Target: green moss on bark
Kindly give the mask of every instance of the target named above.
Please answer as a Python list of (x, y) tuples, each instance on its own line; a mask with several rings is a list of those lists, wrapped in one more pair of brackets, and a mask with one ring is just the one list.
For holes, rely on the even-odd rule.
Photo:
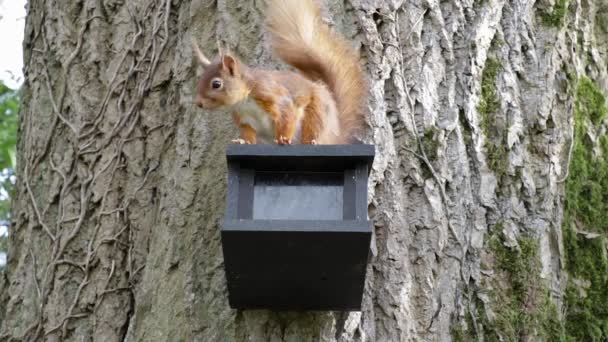
[[(518, 341), (527, 340), (564, 341), (564, 328), (559, 319), (558, 311), (544, 282), (540, 277), (541, 267), (541, 261), (538, 253), (539, 247), (537, 240), (531, 236), (522, 236), (517, 239), (518, 247), (509, 247), (504, 244), (504, 237), (500, 233), (491, 235), (486, 245), (493, 258), (491, 268), (495, 271), (495, 275), (488, 279), (487, 288), (491, 289), (487, 294), (491, 300), (484, 304), (479, 298), (475, 302), (475, 316), (480, 324), (480, 330), (484, 341)], [(471, 322), (467, 320), (466, 330), (461, 326), (452, 327), (452, 335), (455, 341), (471, 341), (478, 340), (480, 336), (476, 336), (471, 326)], [(501, 231), (503, 225), (499, 223), (494, 227), (494, 231)], [(485, 308), (488, 304), (492, 311), (491, 317), (486, 313)]]
[(439, 142), (435, 138), (435, 133), (437, 132), (437, 128), (432, 127), (425, 131), (425, 135), (421, 138), (422, 142), (422, 145), (429, 160), (433, 161), (437, 159), (437, 154), (439, 146)]
[(495, 84), (495, 80), (502, 68), (502, 67), (499, 61), (493, 58), (488, 58), (482, 74), (481, 87), (481, 100), (477, 108), (478, 111), (481, 116), (481, 128), (487, 135), (492, 124), (492, 115), (496, 113), (500, 108), (500, 102), (497, 94), (497, 90)]
[[(494, 314), (491, 319), (484, 313), (484, 304), (478, 301), (475, 314), (481, 326), (485, 341), (518, 341), (530, 338), (546, 341), (608, 341), (608, 258), (607, 254), (608, 214), (608, 136), (602, 128), (608, 113), (606, 97), (595, 83), (586, 77), (577, 81), (575, 97), (575, 130), (569, 177), (566, 182), (564, 221), (564, 243), (566, 255), (566, 266), (569, 276), (565, 297), (565, 313), (564, 322), (560, 322), (558, 312), (548, 290), (540, 277), (540, 264), (537, 241), (531, 237), (520, 237), (518, 241), (519, 249), (505, 246), (502, 235), (495, 233), (488, 241), (488, 246), (493, 258), (493, 268), (497, 273), (497, 278), (491, 278), (490, 306)], [(477, 337), (470, 330), (459, 327), (452, 330), (454, 340), (472, 340)], [(502, 231), (502, 226), (499, 222), (493, 231)], [(494, 160), (500, 160), (502, 156), (498, 155)], [(494, 153), (491, 146), (488, 154)], [(487, 100), (482, 109), (487, 108)]]
[(565, 300), (566, 304), (566, 328), (569, 339), (579, 341), (608, 341), (608, 260), (606, 253), (608, 226), (608, 136), (604, 135), (593, 141), (589, 138), (588, 131), (592, 129), (597, 132), (608, 111), (605, 97), (597, 85), (587, 78), (580, 78), (576, 91), (575, 114), (575, 131), (569, 177), (566, 183), (566, 190), (564, 222), (564, 242), (566, 254), (566, 267), (569, 274)]
[(505, 281), (497, 283), (491, 297), (492, 299), (495, 318), (491, 321), (486, 321), (484, 325), (485, 341), (515, 341), (526, 340), (533, 337), (548, 341), (559, 341), (563, 332), (556, 306), (551, 299), (549, 291), (540, 276), (541, 264), (538, 253), (539, 247), (537, 240), (533, 237), (523, 236), (518, 238), (518, 249), (505, 246), (501, 237), (495, 235), (489, 239), (489, 247), (495, 257), (495, 268)]
[(496, 126), (496, 115), (500, 108), (500, 102), (495, 84), (495, 81), (502, 67), (499, 61), (493, 58), (488, 58), (482, 74), (481, 89), (481, 100), (477, 108), (481, 118), (480, 127), (486, 138), (485, 148), (487, 152), (488, 166), (499, 178), (507, 174), (508, 163), (508, 150), (504, 140), (503, 130)]
[(563, 25), (566, 14), (568, 4), (568, 0), (556, 0), (554, 5), (552, 11), (544, 11), (544, 10), (539, 13), (539, 16), (543, 24), (547, 26), (560, 28)]

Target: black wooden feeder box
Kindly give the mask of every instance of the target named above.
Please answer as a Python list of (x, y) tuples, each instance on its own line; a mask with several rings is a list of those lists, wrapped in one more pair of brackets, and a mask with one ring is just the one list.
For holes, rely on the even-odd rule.
[(234, 308), (245, 309), (263, 308), (279, 310), (360, 310), (372, 229), (367, 217), (367, 178), (374, 156), (374, 146), (359, 144), (347, 145), (299, 145), (289, 146), (267, 145), (230, 145), (227, 150), (228, 172), (227, 209), (221, 232), (230, 305)]

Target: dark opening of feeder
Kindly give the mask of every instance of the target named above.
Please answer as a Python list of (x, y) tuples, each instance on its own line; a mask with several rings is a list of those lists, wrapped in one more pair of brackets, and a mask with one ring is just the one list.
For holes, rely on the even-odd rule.
[(254, 182), (253, 205), (253, 219), (296, 220), (316, 219), (321, 220), (340, 220), (343, 216), (343, 195), (344, 177), (342, 173), (332, 172), (267, 172), (261, 171), (255, 173)]

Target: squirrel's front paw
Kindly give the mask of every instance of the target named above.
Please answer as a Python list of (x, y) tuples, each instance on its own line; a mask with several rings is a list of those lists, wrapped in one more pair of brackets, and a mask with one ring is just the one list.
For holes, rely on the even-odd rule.
[(246, 140), (240, 138), (238, 139), (234, 139), (233, 138), (232, 143), (239, 144), (250, 144), (250, 142)]
[(317, 145), (317, 144), (316, 140), (312, 139), (314, 140), (311, 140), (310, 144), (313, 145)]
[(275, 143), (282, 145), (290, 145), (292, 143), (291, 139), (286, 138), (288, 137), (283, 136), (279, 136), (279, 138), (277, 139), (275, 139)]

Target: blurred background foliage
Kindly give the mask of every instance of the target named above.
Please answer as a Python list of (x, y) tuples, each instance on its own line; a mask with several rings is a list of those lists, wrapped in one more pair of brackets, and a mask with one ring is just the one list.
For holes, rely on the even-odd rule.
[(15, 181), (15, 176), (14, 172), (16, 164), (16, 136), (18, 125), (18, 114), (20, 102), (20, 94), (18, 90), (10, 88), (0, 81), (0, 268), (3, 268), (6, 262), (6, 257), (8, 234), (10, 227), (10, 199), (13, 192)]

